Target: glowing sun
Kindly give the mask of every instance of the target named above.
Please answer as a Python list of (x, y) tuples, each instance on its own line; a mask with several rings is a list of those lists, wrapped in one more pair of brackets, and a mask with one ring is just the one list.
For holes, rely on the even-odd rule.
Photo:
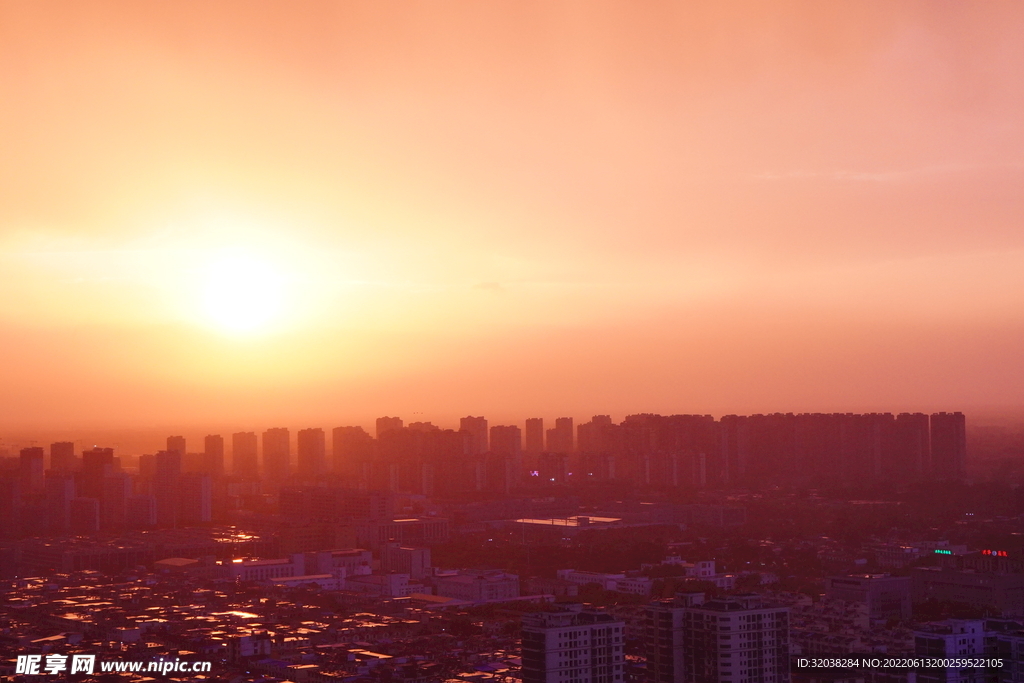
[(237, 254), (223, 254), (209, 261), (200, 291), (203, 315), (210, 325), (223, 331), (233, 333), (249, 333), (267, 330), (283, 316), (286, 296), (286, 282), (282, 274), (271, 261), (249, 255)]

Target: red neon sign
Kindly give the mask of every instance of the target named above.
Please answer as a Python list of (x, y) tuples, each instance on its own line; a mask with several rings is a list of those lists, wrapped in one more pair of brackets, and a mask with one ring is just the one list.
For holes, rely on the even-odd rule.
[(996, 550), (985, 549), (981, 551), (981, 554), (990, 556), (999, 557), (1008, 557), (1008, 551)]

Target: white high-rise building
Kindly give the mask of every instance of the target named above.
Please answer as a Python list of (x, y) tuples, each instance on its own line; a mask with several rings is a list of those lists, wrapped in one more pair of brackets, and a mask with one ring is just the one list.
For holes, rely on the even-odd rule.
[(522, 683), (623, 683), (625, 623), (602, 611), (585, 610), (577, 611), (532, 614), (523, 616), (522, 635)]
[(699, 592), (678, 594), (675, 598), (655, 601), (649, 604), (646, 609), (644, 634), (647, 664), (647, 679), (653, 683), (686, 683), (684, 663), (684, 622), (687, 608), (705, 603), (705, 593)]
[(789, 607), (766, 607), (758, 595), (733, 595), (683, 609), (681, 627), (683, 680), (692, 683), (782, 683), (790, 681), (789, 640)]

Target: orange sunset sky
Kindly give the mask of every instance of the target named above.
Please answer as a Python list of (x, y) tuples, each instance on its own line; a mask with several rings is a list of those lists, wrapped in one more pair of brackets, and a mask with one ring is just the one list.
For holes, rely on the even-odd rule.
[(1024, 3), (1016, 2), (403, 2), (60, 2), (0, 0), (0, 428), (173, 425), (336, 426), (390, 413), (450, 426), (459, 415), (484, 414), (495, 423), (535, 416), (681, 412), (1017, 410), (1024, 402)]

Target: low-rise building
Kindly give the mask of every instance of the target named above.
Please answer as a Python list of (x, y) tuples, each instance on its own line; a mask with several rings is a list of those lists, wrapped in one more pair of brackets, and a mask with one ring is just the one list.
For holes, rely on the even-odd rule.
[(303, 554), (295, 554), (291, 558), (273, 559), (234, 559), (229, 566), (230, 577), (238, 581), (270, 581), (280, 578), (305, 575), (305, 558)]
[(433, 578), (436, 595), (471, 602), (487, 602), (514, 599), (520, 597), (519, 575), (498, 571), (480, 571), (460, 570), (453, 573), (437, 573)]
[(1024, 617), (1024, 574), (1016, 574), (952, 569), (948, 568), (919, 567), (913, 569), (911, 576), (913, 596), (916, 601), (934, 600), (959, 602), (978, 607), (988, 607), (996, 609), (1005, 617)]
[(855, 575), (827, 577), (826, 582), (826, 595), (828, 599), (867, 604), (869, 619), (875, 620), (896, 619), (907, 622), (911, 616), (911, 581), (909, 577), (898, 577), (887, 574), (860, 574)]

